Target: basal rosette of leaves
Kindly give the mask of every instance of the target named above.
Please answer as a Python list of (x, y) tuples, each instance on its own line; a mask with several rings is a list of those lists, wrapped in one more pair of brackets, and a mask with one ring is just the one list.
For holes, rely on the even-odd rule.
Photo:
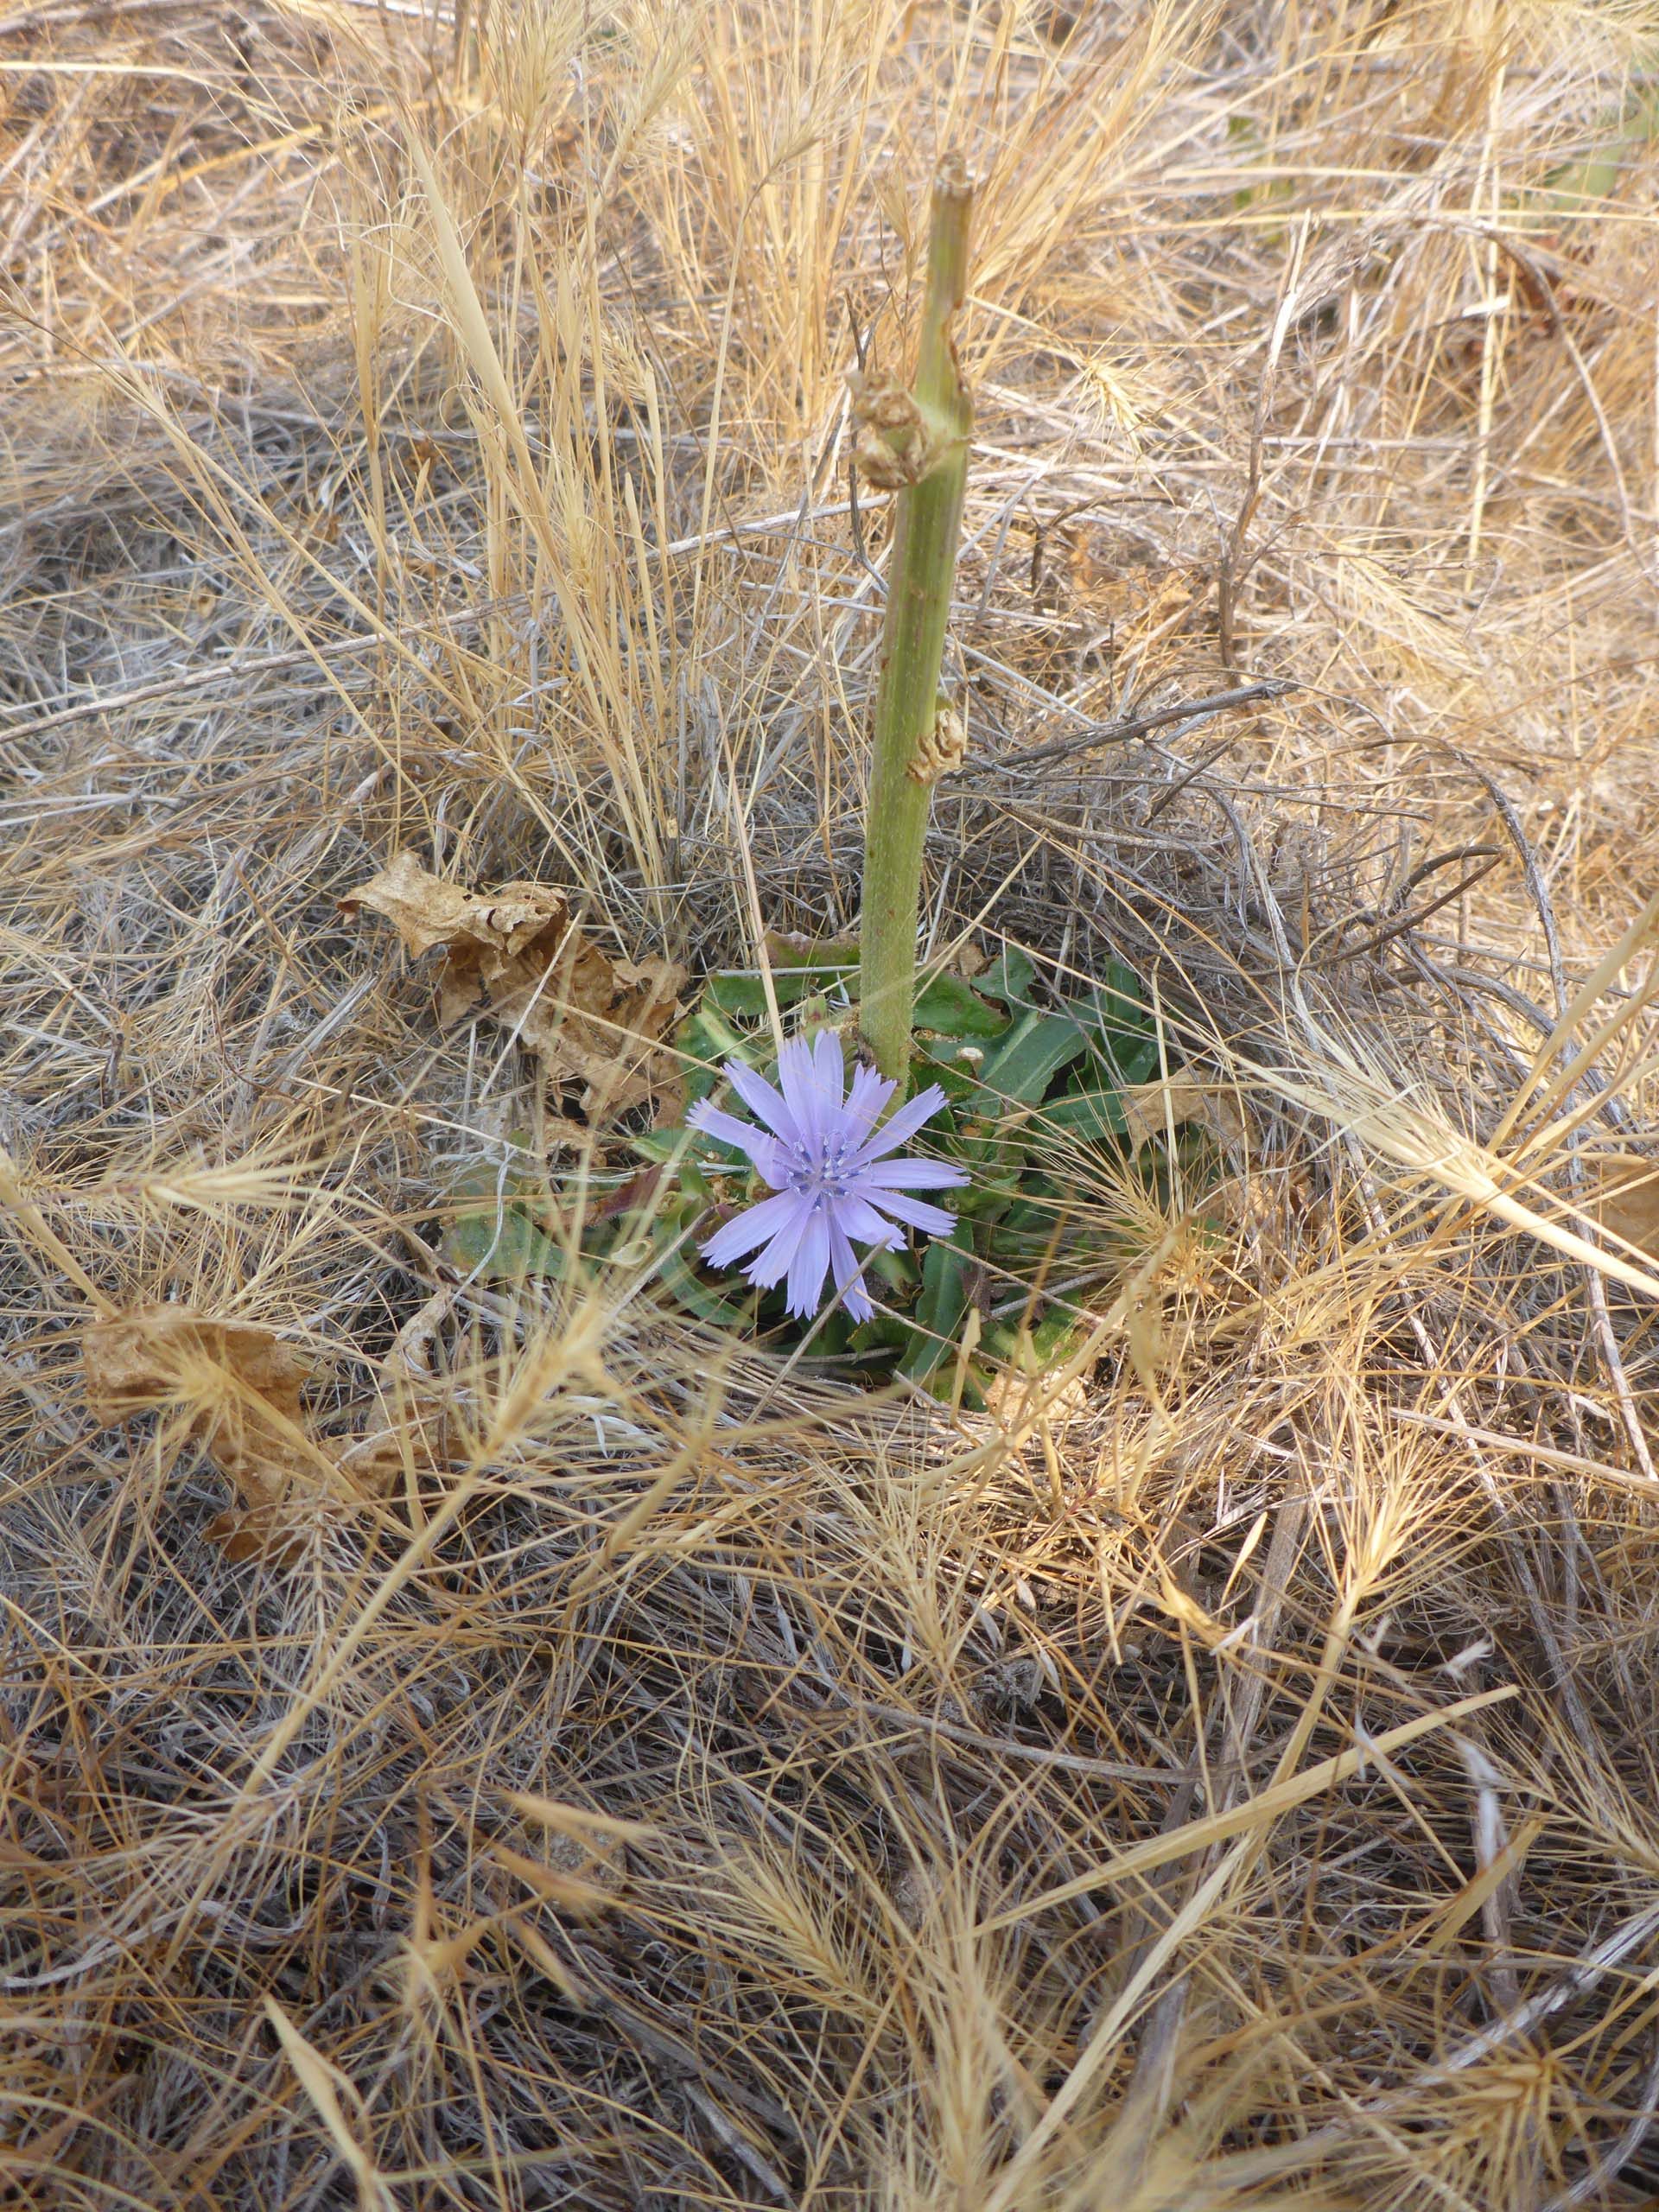
[[(928, 1192), (956, 1216), (949, 1236), (907, 1236), (899, 1249), (861, 1249), (861, 1285), (875, 1312), (855, 1320), (827, 1281), (820, 1308), (802, 1319), (787, 1313), (786, 1287), (753, 1288), (737, 1267), (709, 1268), (699, 1253), (721, 1226), (766, 1200), (772, 1188), (738, 1147), (684, 1123), (626, 1138), (635, 1165), (607, 1174), (584, 1173), (580, 1192), (547, 1185), (529, 1162), (470, 1174), (449, 1241), (450, 1259), (466, 1271), (501, 1281), (630, 1263), (647, 1267), (663, 1292), (696, 1317), (777, 1351), (874, 1384), (899, 1376), (950, 1401), (978, 1406), (1000, 1372), (1038, 1373), (1066, 1361), (1082, 1339), (1093, 1294), (1120, 1274), (1131, 1241), (1103, 1222), (1100, 1185), (1112, 1166), (1160, 1185), (1169, 1167), (1163, 1145), (1148, 1141), (1129, 1094), (1160, 1076), (1160, 1041), (1135, 976), (1116, 963), (1091, 986), (1061, 998), (1023, 952), (1009, 948), (972, 981), (941, 973), (917, 994), (911, 1094), (937, 1084), (945, 1102), (904, 1148), (955, 1166), (965, 1179), (958, 1187)], [(753, 970), (714, 974), (676, 1034), (688, 1113), (702, 1100), (745, 1113), (721, 1071), (734, 1063), (773, 1078), (778, 1058), (763, 977)], [(804, 1039), (836, 1032), (852, 1068), (857, 1042), (855, 948), (772, 938), (767, 946), (772, 991), (787, 1030)], [(550, 1234), (550, 1224), (570, 1221), (573, 1198), (580, 1201), (580, 1234)]]

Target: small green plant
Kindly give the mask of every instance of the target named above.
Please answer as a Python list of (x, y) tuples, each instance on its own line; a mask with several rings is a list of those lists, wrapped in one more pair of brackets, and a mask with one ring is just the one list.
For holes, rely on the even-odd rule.
[[(717, 1103), (777, 1074), (778, 1054), (759, 970), (716, 973), (678, 1031), (689, 1108), (684, 1123), (628, 1139), (636, 1166), (589, 1179), (579, 1234), (549, 1233), (561, 1198), (536, 1176), (529, 1151), (505, 1173), (479, 1169), (465, 1189), (448, 1246), (453, 1264), (499, 1281), (593, 1272), (630, 1255), (651, 1264), (665, 1291), (697, 1317), (874, 1382), (899, 1375), (939, 1395), (976, 1406), (1001, 1370), (1037, 1373), (1069, 1359), (1086, 1332), (1083, 1313), (1094, 1291), (1121, 1271), (1126, 1246), (1078, 1193), (1082, 1185), (1131, 1172), (1155, 1187), (1168, 1171), (1165, 1150), (1133, 1109), (1132, 1088), (1158, 1077), (1160, 1050), (1152, 1014), (1129, 971), (1113, 963), (1102, 982), (1068, 999), (1046, 989), (1027, 955), (1009, 947), (975, 981), (937, 974), (917, 993), (915, 1073), (926, 1080), (908, 1113), (924, 1105), (932, 1173), (901, 1185), (945, 1192), (956, 1218), (923, 1247), (876, 1246), (824, 1309), (818, 1276), (803, 1311), (782, 1270), (768, 1283), (749, 1281), (721, 1260), (721, 1243), (753, 1220), (774, 1199), (781, 1179), (756, 1157), (764, 1124), (734, 1142), (734, 1117)], [(772, 982), (779, 1007), (796, 1017), (798, 1043), (830, 1048), (858, 1088), (856, 976), (848, 947), (797, 948), (772, 940)]]
[[(760, 950), (765, 968), (713, 975), (676, 1036), (686, 1097), (683, 1122), (630, 1137), (636, 1168), (585, 1175), (575, 1192), (538, 1187), (528, 1157), (471, 1179), (450, 1234), (451, 1260), (469, 1274), (518, 1282), (625, 1264), (647, 1264), (667, 1293), (703, 1319), (874, 1378), (896, 1374), (957, 1402), (977, 1403), (999, 1370), (1033, 1375), (1070, 1359), (1082, 1338), (1085, 1298), (1122, 1265), (1109, 1228), (1080, 1193), (1079, 1154), (1091, 1151), (1154, 1176), (1162, 1172), (1126, 1106), (1126, 1092), (1159, 1072), (1159, 1041), (1133, 976), (1118, 967), (1078, 995), (1061, 995), (1040, 982), (1032, 958), (1011, 946), (975, 979), (936, 972), (917, 987), (919, 890), (931, 788), (962, 758), (963, 727), (938, 690), (965, 489), (971, 407), (951, 328), (965, 296), (972, 189), (960, 159), (950, 156), (934, 181), (927, 276), (915, 382), (855, 378), (858, 465), (868, 480), (898, 494), (873, 741), (861, 919), (857, 942), (815, 944), (771, 936)], [(926, 1155), (899, 1154), (925, 1135)]]

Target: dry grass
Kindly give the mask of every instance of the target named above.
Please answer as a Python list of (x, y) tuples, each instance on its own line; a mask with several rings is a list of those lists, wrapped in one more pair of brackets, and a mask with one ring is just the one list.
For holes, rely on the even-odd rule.
[[(8, 2200), (42, 2206), (1088, 2208), (1641, 2206), (1659, 2192), (1659, 1854), (1652, 1324), (1656, 658), (1656, 159), (1637, 132), (1615, 176), (1569, 212), (1537, 196), (1554, 169), (1618, 138), (1659, 35), (1650, 7), (1535, 0), (1311, 0), (1311, 5), (474, 0), (467, 9), (69, 0), (0, 21), (6, 601), (1, 620), (5, 1372), (0, 2168)], [(446, 1196), (512, 1131), (603, 1167), (499, 1028), (440, 1029), (429, 977), (337, 901), (402, 848), (467, 886), (530, 876), (578, 888), (597, 942), (702, 965), (751, 956), (756, 927), (850, 924), (879, 588), (849, 528), (844, 370), (902, 350), (930, 159), (949, 137), (985, 181), (968, 354), (981, 404), (955, 651), (973, 758), (937, 808), (929, 925), (942, 951), (970, 929), (1088, 974), (1116, 950), (1154, 980), (1171, 1034), (1243, 1117), (1225, 1184), (1150, 1198), (1084, 1160), (1078, 1187), (1128, 1257), (1092, 1374), (984, 1420), (851, 1393), (690, 1328), (626, 1261), (592, 1292), (510, 1299), (442, 1261)], [(1268, 677), (1295, 685), (1251, 709), (1089, 747), (1096, 724)]]

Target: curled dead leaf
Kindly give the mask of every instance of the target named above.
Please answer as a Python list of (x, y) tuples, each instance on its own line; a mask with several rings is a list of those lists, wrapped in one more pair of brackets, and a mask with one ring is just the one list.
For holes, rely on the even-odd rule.
[(348, 1445), (340, 1452), (340, 1465), (359, 1489), (375, 1497), (402, 1497), (412, 1485), (417, 1489), (442, 1481), (467, 1460), (466, 1445), (453, 1420), (451, 1410), (435, 1392), (417, 1396), (411, 1393), (390, 1426), (376, 1426)]
[(442, 947), (445, 955), (438, 976), (440, 1020), (447, 1024), (483, 1015), (505, 1027), (542, 1060), (552, 1084), (582, 1084), (581, 1109), (592, 1120), (613, 1118), (647, 1101), (672, 1096), (678, 1089), (678, 1067), (663, 1040), (681, 1011), (677, 994), (686, 977), (683, 966), (661, 958), (613, 962), (583, 934), (574, 920), (567, 894), (557, 887), (517, 881), (487, 892), (467, 892), (433, 876), (406, 851), (340, 905), (348, 914), (368, 909), (391, 921), (412, 958)]
[(1156, 1081), (1125, 1086), (1121, 1094), (1126, 1131), (1131, 1142), (1137, 1147), (1155, 1138), (1166, 1138), (1170, 1128), (1197, 1124), (1225, 1146), (1234, 1146), (1243, 1139), (1245, 1128), (1234, 1091), (1225, 1084), (1207, 1083), (1183, 1073)]
[(232, 1427), (245, 1422), (255, 1406), (260, 1417), (295, 1430), (302, 1426), (302, 1390), (312, 1370), (302, 1352), (259, 1325), (207, 1318), (183, 1306), (156, 1304), (90, 1325), (83, 1343), (87, 1402), (95, 1417), (105, 1425), (170, 1403), (215, 1404), (219, 1417)]
[(302, 1354), (258, 1324), (210, 1318), (182, 1306), (156, 1305), (96, 1322), (84, 1334), (82, 1348), (86, 1402), (95, 1419), (105, 1426), (149, 1411), (162, 1415), (176, 1448), (197, 1440), (237, 1488), (239, 1510), (219, 1516), (213, 1533), (236, 1558), (270, 1549), (292, 1533), (296, 1512), (321, 1503), (357, 1504), (373, 1493), (359, 1475), (351, 1473), (309, 1433), (301, 1395), (311, 1369)]

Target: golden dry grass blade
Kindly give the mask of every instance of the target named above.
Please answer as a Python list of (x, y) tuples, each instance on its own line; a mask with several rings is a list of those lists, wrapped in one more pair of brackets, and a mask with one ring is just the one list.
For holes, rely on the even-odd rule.
[[(1104, 1862), (1099, 1868), (1077, 1878), (1064, 1892), (1043, 1892), (1030, 1899), (1030, 1911), (1038, 1912), (1099, 1886), (1127, 1883), (1134, 1878), (1238, 1834), (1267, 1830), (1278, 1817), (1359, 1771), (1373, 1758), (1382, 1760), (1439, 1726), (1446, 1726), (1516, 1694), (1512, 1685), (1454, 1703), (1442, 1713), (1421, 1715), (1370, 1742), (1286, 1777), (1243, 1802), (1163, 1834)], [(1027, 1910), (1024, 1906), (1007, 1916), (1005, 1924), (1013, 1924)]]
[(264, 2012), (298, 2079), (322, 2120), (341, 2158), (356, 2182), (360, 2212), (395, 2212), (397, 2198), (347, 2123), (339, 2094), (345, 2078), (305, 2039), (275, 1998), (265, 1998)]

